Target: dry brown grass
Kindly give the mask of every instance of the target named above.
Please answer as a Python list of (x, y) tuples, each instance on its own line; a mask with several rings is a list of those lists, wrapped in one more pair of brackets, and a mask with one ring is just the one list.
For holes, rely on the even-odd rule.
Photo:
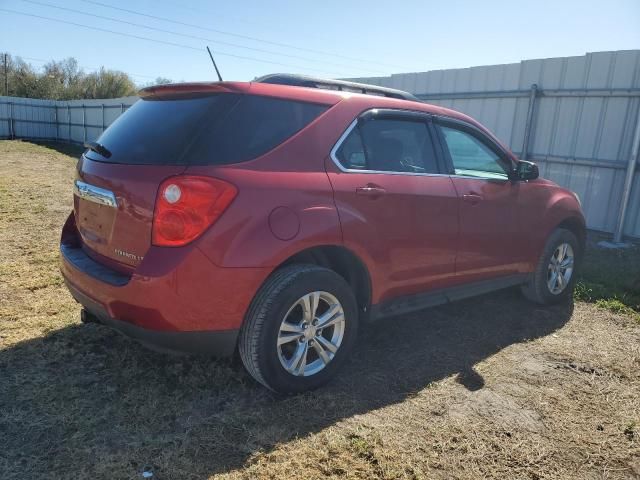
[(250, 478), (484, 478), (573, 479), (639, 478), (640, 470), (640, 326), (629, 318), (584, 303), (542, 309), (523, 301), (516, 291), (508, 291), (376, 324), (363, 333), (353, 359), (338, 380), (318, 392), (287, 398), (276, 397), (256, 385), (236, 362), (168, 356), (148, 351), (101, 326), (79, 324), (77, 307), (63, 287), (57, 266), (57, 245), (60, 227), (71, 206), (71, 182), (75, 160), (53, 149), (28, 143), (0, 141), (0, 478), (139, 478), (146, 465), (157, 479)]

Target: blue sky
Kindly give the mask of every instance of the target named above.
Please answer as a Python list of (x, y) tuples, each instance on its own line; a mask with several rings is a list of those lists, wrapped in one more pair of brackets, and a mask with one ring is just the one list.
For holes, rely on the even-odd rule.
[[(160, 75), (176, 81), (212, 80), (214, 74), (204, 47), (208, 44), (213, 50), (224, 78), (230, 80), (249, 80), (256, 76), (273, 72), (305, 73), (328, 77), (361, 77), (387, 75), (395, 73), (517, 62), (523, 59), (578, 55), (588, 52), (640, 48), (640, 0), (580, 1), (436, 1), (421, 0), (369, 1), (327, 0), (310, 2), (301, 0), (238, 0), (234, 2), (161, 0), (0, 0), (0, 50), (21, 56), (38, 68), (46, 60), (74, 56), (86, 71), (103, 66), (128, 72), (140, 85)], [(7, 10), (43, 17), (25, 16)], [(149, 38), (161, 43), (131, 36)]]

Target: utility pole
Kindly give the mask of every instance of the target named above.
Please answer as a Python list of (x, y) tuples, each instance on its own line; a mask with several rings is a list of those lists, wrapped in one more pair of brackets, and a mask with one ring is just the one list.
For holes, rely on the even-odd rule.
[(5, 96), (8, 96), (8, 57), (7, 53), (4, 53), (4, 67), (5, 87)]

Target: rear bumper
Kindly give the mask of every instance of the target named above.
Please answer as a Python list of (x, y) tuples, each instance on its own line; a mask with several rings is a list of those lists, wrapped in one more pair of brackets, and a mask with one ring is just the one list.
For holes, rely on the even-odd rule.
[(110, 325), (129, 336), (161, 349), (223, 356), (232, 353), (247, 310), (254, 296), (270, 272), (268, 268), (224, 268), (216, 266), (194, 245), (182, 248), (167, 248), (151, 247), (133, 274), (126, 275), (113, 271), (90, 258), (67, 233), (61, 244), (61, 272), (73, 297), (104, 324)]
[(221, 357), (232, 355), (235, 349), (239, 332), (238, 329), (222, 331), (188, 331), (184, 332), (174, 331), (158, 331), (142, 328), (130, 323), (112, 318), (102, 305), (83, 294), (67, 281), (66, 284), (74, 299), (84, 307), (100, 323), (110, 327), (154, 350), (163, 352), (213, 355)]

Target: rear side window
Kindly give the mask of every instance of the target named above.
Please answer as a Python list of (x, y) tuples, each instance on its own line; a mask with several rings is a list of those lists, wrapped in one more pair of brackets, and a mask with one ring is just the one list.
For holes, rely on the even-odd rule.
[(135, 104), (99, 137), (98, 141), (113, 153), (108, 159), (93, 151), (88, 151), (85, 155), (91, 159), (110, 163), (168, 165), (218, 165), (247, 161), (270, 151), (302, 129), (326, 110), (327, 106), (274, 98), (247, 95), (218, 94), (194, 98), (172, 99), (142, 99)]
[(417, 173), (437, 173), (437, 164), (430, 135), (426, 123), (418, 121), (387, 119), (371, 119), (355, 127), (344, 141), (336, 153), (337, 159), (346, 169)]
[(139, 100), (122, 115), (98, 138), (98, 142), (105, 146), (113, 154), (107, 159), (92, 151), (88, 151), (85, 155), (92, 160), (105, 161), (110, 163), (172, 165), (185, 163), (185, 151), (193, 140), (194, 136), (204, 124), (210, 125), (222, 117), (226, 116), (230, 110), (241, 98), (237, 95), (222, 94), (203, 97), (174, 100), (165, 99), (161, 100), (145, 99)]
[(245, 96), (237, 103), (225, 118), (220, 121), (204, 135), (191, 152), (191, 164), (225, 164), (245, 161), (259, 156), (271, 150), (305, 127), (322, 113), (327, 110), (327, 106), (259, 96)]

